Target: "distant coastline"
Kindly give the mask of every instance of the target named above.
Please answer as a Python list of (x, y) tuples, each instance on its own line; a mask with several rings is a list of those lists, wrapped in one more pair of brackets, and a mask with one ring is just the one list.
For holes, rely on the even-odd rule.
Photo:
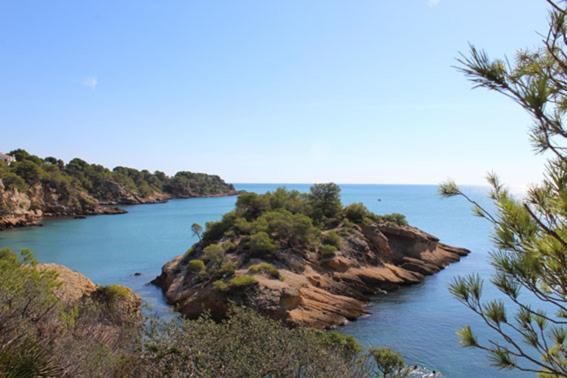
[(179, 172), (171, 177), (160, 171), (152, 172), (124, 167), (117, 167), (111, 170), (100, 165), (88, 163), (80, 159), (76, 158), (67, 163), (53, 157), (40, 158), (20, 149), (1, 156), (6, 157), (0, 161), (0, 230), (11, 228), (39, 225), (44, 217), (68, 217), (83, 218), (90, 215), (111, 214), (124, 214), (125, 210), (116, 206), (123, 205), (162, 203), (174, 198), (193, 198), (229, 196), (239, 194), (233, 185), (227, 183), (219, 176), (185, 171)]

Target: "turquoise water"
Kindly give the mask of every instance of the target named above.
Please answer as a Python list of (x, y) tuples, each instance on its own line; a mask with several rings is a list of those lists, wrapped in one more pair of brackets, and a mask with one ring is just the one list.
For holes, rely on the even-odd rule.
[[(469, 206), (459, 199), (440, 199), (434, 186), (362, 185), (342, 185), (343, 203), (362, 202), (376, 213), (400, 212), (406, 215), (410, 223), (439, 237), (444, 242), (473, 250), (470, 255), (436, 275), (427, 278), (423, 283), (377, 298), (370, 307), (371, 315), (343, 327), (342, 331), (354, 335), (365, 345), (382, 345), (396, 348), (411, 363), (442, 371), (445, 377), (520, 377), (519, 372), (505, 372), (488, 367), (487, 357), (482, 353), (460, 347), (455, 333), (463, 324), (480, 325), (478, 319), (462, 305), (451, 297), (447, 288), (453, 278), (474, 271), (487, 279), (492, 271), (488, 261), (490, 227), (486, 222), (471, 215)], [(192, 223), (201, 223), (218, 219), (235, 205), (235, 197), (173, 200), (163, 204), (127, 206), (128, 214), (90, 217), (84, 220), (56, 219), (45, 221), (44, 227), (13, 230), (0, 233), (0, 247), (31, 248), (40, 261), (61, 263), (84, 274), (98, 284), (120, 283), (130, 286), (142, 296), (151, 310), (165, 316), (172, 311), (164, 302), (160, 291), (147, 283), (159, 274), (162, 265), (171, 258), (182, 253), (194, 242), (190, 229)], [(238, 184), (237, 188), (261, 193), (283, 185), (269, 184)], [(466, 192), (489, 207), (484, 188), (467, 187)], [(308, 190), (309, 185), (284, 185), (291, 189)], [(487, 287), (487, 296), (493, 295), (494, 291)]]

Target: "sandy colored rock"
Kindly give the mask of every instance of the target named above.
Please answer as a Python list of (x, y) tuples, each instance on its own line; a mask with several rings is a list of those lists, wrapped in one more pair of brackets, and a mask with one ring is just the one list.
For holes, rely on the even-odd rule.
[[(440, 243), (436, 237), (413, 227), (388, 224), (377, 224), (370, 226), (356, 226), (348, 231), (337, 229), (343, 235), (337, 252), (333, 258), (322, 258), (308, 251), (283, 250), (277, 253), (275, 258), (269, 261), (279, 270), (280, 280), (262, 272), (253, 274), (256, 284), (234, 290), (219, 290), (214, 288), (213, 279), (199, 279), (198, 274), (187, 269), (189, 259), (199, 257), (202, 251), (197, 250), (190, 256), (179, 256), (163, 266), (162, 273), (154, 282), (162, 288), (168, 301), (187, 317), (194, 318), (207, 310), (216, 318), (224, 317), (232, 302), (253, 308), (262, 313), (293, 325), (309, 326), (323, 329), (345, 324), (367, 313), (366, 305), (373, 296), (386, 293), (403, 286), (419, 283), (426, 276), (437, 272), (469, 253), (466, 249), (453, 247)], [(246, 260), (245, 254), (236, 252), (230, 255), (241, 267), (235, 272), (236, 276), (251, 274), (246, 267), (258, 262)]]

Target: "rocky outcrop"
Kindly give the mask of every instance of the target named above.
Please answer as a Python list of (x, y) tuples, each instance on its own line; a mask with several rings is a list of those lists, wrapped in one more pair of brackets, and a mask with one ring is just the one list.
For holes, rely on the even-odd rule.
[(119, 184), (110, 180), (99, 183), (95, 196), (78, 187), (74, 188), (67, 186), (55, 187), (48, 184), (39, 182), (30, 186), (27, 190), (23, 191), (16, 188), (6, 188), (0, 178), (0, 230), (17, 227), (40, 225), (43, 217), (68, 216), (78, 218), (83, 218), (90, 215), (113, 214), (122, 214), (127, 212), (115, 205), (125, 205), (161, 203), (173, 198), (211, 197), (227, 196), (239, 194), (232, 185), (226, 183), (223, 190), (219, 192), (209, 193), (205, 191), (197, 192), (189, 189), (170, 193), (155, 191), (145, 196), (141, 196)]
[(21, 191), (16, 188), (8, 189), (4, 186), (0, 178), (0, 230), (8, 228), (39, 225), (43, 217), (64, 216), (81, 216), (105, 214), (121, 214), (126, 212), (120, 208), (101, 205), (97, 200), (83, 191), (74, 189), (59, 189), (47, 186), (40, 183), (34, 184), (26, 191)]
[(115, 285), (111, 286), (97, 286), (89, 279), (81, 274), (62, 265), (51, 263), (37, 264), (37, 270), (55, 272), (59, 286), (54, 289), (55, 296), (67, 306), (72, 306), (82, 301), (93, 301), (100, 305), (105, 305), (109, 311), (113, 312), (113, 317), (124, 316), (132, 316), (132, 314), (139, 314), (141, 307), (141, 298), (128, 287)]
[(277, 271), (278, 275), (252, 271), (250, 267), (266, 259), (250, 258), (238, 244), (226, 253), (237, 268), (233, 277), (248, 275), (254, 278), (252, 283), (241, 285), (220, 284), (218, 275), (195, 272), (188, 264), (189, 260), (203, 257), (198, 246), (187, 254), (176, 258), (164, 266), (161, 275), (153, 282), (162, 288), (168, 301), (187, 317), (193, 318), (208, 310), (214, 318), (223, 318), (232, 302), (253, 308), (262, 313), (293, 325), (311, 326), (322, 329), (344, 324), (368, 312), (366, 305), (373, 296), (423, 281), (426, 276), (437, 272), (468, 254), (468, 250), (449, 246), (439, 242), (438, 238), (413, 227), (384, 223), (377, 223), (369, 225), (340, 225), (332, 231), (341, 235), (339, 247), (333, 255), (325, 257), (311, 251), (286, 250), (278, 251), (269, 261)]

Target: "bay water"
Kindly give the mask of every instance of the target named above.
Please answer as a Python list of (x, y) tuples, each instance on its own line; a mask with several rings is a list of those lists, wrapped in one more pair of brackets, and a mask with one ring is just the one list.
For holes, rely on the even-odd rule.
[[(415, 364), (442, 372), (444, 377), (523, 377), (523, 373), (498, 370), (489, 366), (488, 358), (483, 352), (461, 348), (456, 333), (464, 324), (470, 324), (482, 340), (491, 336), (478, 318), (449, 294), (448, 286), (455, 277), (469, 273), (477, 273), (488, 280), (493, 271), (489, 261), (491, 227), (487, 222), (473, 216), (469, 205), (459, 198), (440, 199), (435, 186), (401, 185), (341, 185), (343, 204), (362, 202), (371, 210), (379, 214), (395, 212), (404, 213), (411, 224), (437, 236), (445, 243), (470, 249), (471, 254), (437, 274), (426, 278), (422, 283), (375, 298), (369, 306), (371, 314), (342, 327), (341, 331), (355, 336), (365, 346), (387, 346), (398, 350), (410, 364)], [(89, 217), (83, 220), (65, 219), (51, 219), (44, 221), (44, 226), (12, 230), (0, 232), (0, 247), (9, 247), (15, 250), (30, 248), (40, 262), (60, 263), (80, 272), (98, 284), (122, 284), (130, 287), (140, 294), (147, 306), (146, 310), (164, 317), (173, 315), (172, 309), (165, 302), (160, 290), (148, 283), (159, 274), (163, 264), (177, 255), (184, 253), (196, 240), (190, 229), (191, 225), (220, 219), (224, 213), (233, 209), (237, 197), (176, 199), (162, 204), (126, 206), (127, 214)], [(281, 186), (308, 192), (310, 184), (236, 184), (237, 189), (263, 193)], [(482, 187), (464, 187), (464, 191), (489, 209), (491, 205), (487, 197), (487, 189)], [(488, 285), (485, 290), (487, 298), (498, 295), (497, 291)]]

